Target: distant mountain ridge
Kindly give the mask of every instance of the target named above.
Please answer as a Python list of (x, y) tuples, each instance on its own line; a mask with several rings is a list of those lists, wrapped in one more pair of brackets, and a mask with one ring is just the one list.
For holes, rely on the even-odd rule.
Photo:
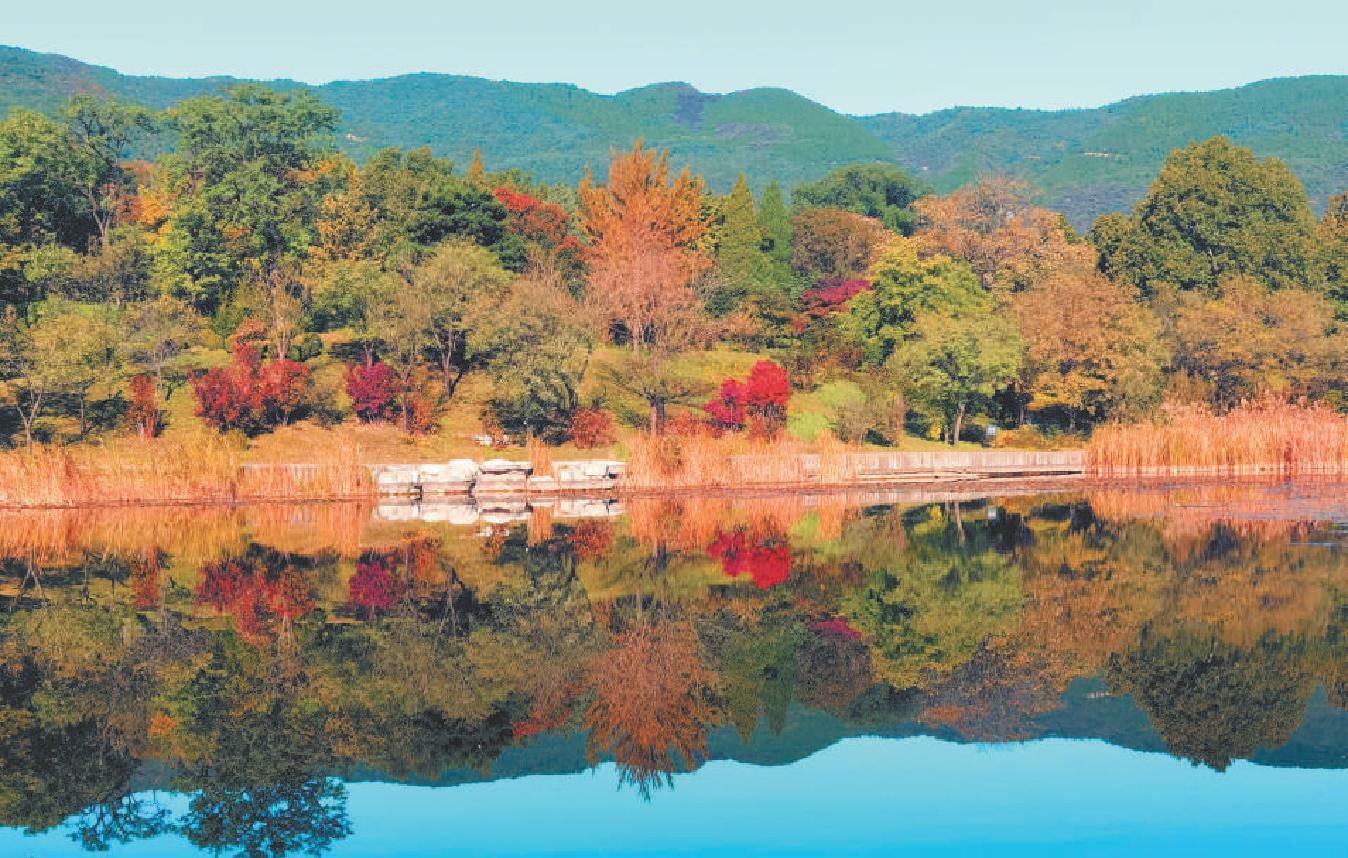
[[(1029, 181), (1045, 204), (1064, 211), (1078, 227), (1087, 227), (1099, 213), (1126, 208), (1142, 194), (1170, 149), (1221, 133), (1263, 155), (1284, 158), (1300, 177), (1317, 209), (1330, 194), (1348, 188), (1348, 75), (1274, 79), (1228, 90), (1139, 96), (1095, 109), (1052, 111), (960, 107), (919, 115), (893, 113), (858, 118), (841, 114), (789, 90), (765, 88), (722, 94), (706, 94), (684, 83), (659, 83), (606, 96), (566, 84), (513, 83), (466, 76), (423, 73), (365, 81), (338, 81), (309, 88), (343, 113), (339, 145), (358, 158), (388, 146), (428, 146), (465, 164), (475, 146), (482, 148), (488, 169), (518, 167), (545, 181), (576, 182), (588, 165), (602, 173), (611, 146), (626, 146), (639, 135), (704, 175), (714, 189), (725, 191), (743, 170), (758, 188), (774, 178), (788, 186), (820, 177), (840, 165), (860, 161), (887, 161), (904, 165), (943, 192), (986, 173), (1005, 173)], [(53, 113), (74, 93), (110, 95), (160, 108), (240, 81), (227, 77), (192, 79), (132, 76), (65, 57), (0, 46), (0, 113), (16, 105)], [(282, 90), (305, 85), (285, 80), (265, 82)]]

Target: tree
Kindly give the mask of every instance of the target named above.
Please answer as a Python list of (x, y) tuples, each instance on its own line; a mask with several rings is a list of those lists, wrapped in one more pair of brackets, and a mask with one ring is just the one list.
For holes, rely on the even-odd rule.
[(1079, 418), (1099, 420), (1117, 416), (1137, 416), (1156, 403), (1162, 388), (1168, 356), (1160, 338), (1160, 326), (1154, 314), (1138, 301), (1135, 289), (1107, 280), (1090, 265), (1058, 266), (1028, 289), (1012, 296), (1010, 307), (1026, 342), (1025, 385), (1031, 397), (1029, 405), (1038, 408), (1062, 408), (1066, 413), (1071, 431)]
[(790, 395), (790, 388), (786, 371), (780, 366), (770, 361), (760, 360), (753, 366), (746, 380), (727, 379), (722, 383), (718, 396), (704, 406), (704, 410), (723, 428), (740, 429), (749, 426), (757, 434), (772, 438), (785, 425)]
[(888, 229), (910, 236), (918, 223), (912, 207), (917, 200), (930, 192), (927, 186), (897, 166), (881, 163), (846, 165), (815, 182), (803, 184), (795, 189), (793, 196), (796, 207), (829, 208), (840, 209), (878, 220)]
[(986, 305), (982, 309), (962, 312), (934, 311), (919, 316), (913, 325), (911, 338), (888, 361), (887, 368), (895, 377), (907, 401), (926, 409), (943, 420), (946, 437), (951, 444), (958, 442), (966, 416), (989, 404), (998, 388), (1014, 381), (1020, 368), (1024, 346), (1015, 323)]
[(659, 432), (672, 380), (668, 373), (667, 357), (699, 335), (699, 303), (691, 284), (711, 263), (699, 247), (708, 227), (702, 208), (702, 182), (685, 171), (670, 178), (667, 154), (645, 149), (638, 140), (631, 151), (612, 154), (607, 186), (597, 186), (588, 174), (579, 187), (583, 230), (589, 242), (585, 254), (591, 268), (586, 297), (599, 312), (604, 326), (620, 325), (633, 351), (632, 372), (623, 377), (637, 381), (650, 407), (652, 431)]
[(985, 311), (991, 304), (991, 298), (968, 266), (944, 256), (920, 258), (914, 240), (895, 236), (871, 267), (869, 273), (871, 289), (859, 291), (848, 301), (846, 314), (839, 318), (840, 329), (862, 348), (868, 360), (877, 365), (883, 364), (901, 343), (913, 335), (916, 322), (923, 315), (935, 312), (959, 313), (969, 310)]
[(772, 278), (771, 261), (762, 248), (764, 238), (752, 195), (745, 176), (741, 174), (725, 201), (721, 234), (716, 256), (716, 265), (724, 284), (709, 302), (712, 313), (718, 316), (725, 315), (733, 310), (751, 294), (763, 288)]
[(431, 346), (431, 334), (435, 313), (418, 289), (412, 288), (404, 278), (389, 274), (378, 282), (378, 290), (365, 307), (364, 327), (379, 343), (378, 354), (395, 376), (404, 431), (413, 431), (417, 417), (416, 394), (418, 378), (424, 368), (424, 354)]
[(133, 368), (151, 375), (156, 385), (164, 385), (169, 363), (199, 339), (203, 327), (201, 318), (185, 301), (164, 295), (152, 300), (137, 303), (128, 308), (123, 325), (120, 346), (124, 360)]
[(484, 248), (462, 241), (450, 241), (439, 248), (434, 255), (413, 272), (410, 285), (414, 294), (427, 303), (429, 312), (428, 340), (443, 381), (446, 396), (452, 396), (466, 366), (469, 348), (467, 340), (471, 331), (486, 324), (488, 315), (498, 308), (511, 275), (500, 266), (495, 256)]
[(1335, 302), (1341, 319), (1348, 319), (1348, 191), (1331, 197), (1328, 201), (1325, 211), (1319, 223), (1317, 238), (1324, 252), (1326, 277), (1332, 298)]
[(325, 159), (338, 113), (307, 92), (281, 94), (259, 85), (247, 84), (231, 88), (225, 95), (200, 96), (183, 101), (169, 111), (169, 119), (177, 134), (177, 145), (167, 161), (171, 185), (178, 196), (169, 220), (169, 232), (160, 252), (158, 275), (165, 286), (203, 311), (212, 312), (226, 302), (242, 282), (260, 280), (285, 263), (298, 263), (317, 240), (314, 222), (327, 185), (340, 173)]
[(762, 238), (762, 250), (771, 260), (777, 280), (784, 283), (789, 280), (791, 273), (792, 230), (790, 214), (786, 206), (780, 186), (774, 179), (765, 189), (759, 207), (759, 225)]
[(630, 152), (613, 152), (606, 186), (597, 186), (588, 174), (581, 184), (582, 226), (589, 243), (585, 255), (591, 267), (588, 292), (601, 311), (623, 326), (634, 350), (644, 345), (658, 346), (673, 333), (674, 324), (696, 304), (691, 284), (709, 265), (709, 260), (695, 248), (708, 228), (701, 211), (702, 181), (684, 172), (670, 179), (667, 152), (647, 151), (639, 140)]
[(1314, 246), (1315, 223), (1302, 186), (1286, 164), (1274, 158), (1258, 160), (1251, 150), (1235, 145), (1220, 136), (1172, 152), (1145, 197), (1137, 205), (1130, 220), (1110, 216), (1097, 226), (1096, 237), (1102, 272), (1151, 294), (1163, 283), (1183, 289), (1216, 292), (1223, 281), (1234, 276), (1249, 276), (1271, 288), (1323, 288), (1324, 274)]
[(928, 196), (916, 201), (914, 208), (921, 220), (914, 238), (921, 255), (944, 255), (967, 263), (989, 290), (1010, 291), (1026, 287), (1041, 270), (1075, 257), (1095, 263), (1093, 248), (1076, 240), (1062, 214), (1029, 205), (1024, 185), (1000, 177), (964, 187), (945, 197)]
[(235, 344), (232, 364), (227, 367), (212, 369), (192, 377), (192, 388), (197, 401), (196, 414), (219, 431), (239, 430), (249, 435), (255, 435), (290, 422), (305, 406), (310, 371), (302, 364), (283, 357), (263, 362), (258, 351), (250, 343), (240, 340)]
[(812, 282), (827, 278), (853, 278), (863, 276), (892, 235), (877, 220), (838, 209), (810, 208), (798, 212), (792, 219), (792, 265), (797, 272)]
[(1286, 396), (1314, 396), (1343, 381), (1344, 335), (1333, 333), (1332, 311), (1326, 298), (1298, 288), (1273, 291), (1248, 277), (1227, 280), (1216, 297), (1191, 296), (1181, 303), (1176, 315), (1177, 367), (1210, 387), (1213, 404), (1222, 409), (1270, 393)]
[(154, 121), (149, 111), (142, 106), (84, 95), (73, 97), (63, 113), (70, 127), (72, 145), (81, 156), (82, 176), (81, 188), (87, 208), (96, 226), (102, 246), (108, 248), (112, 228), (129, 197), (131, 189), (131, 175), (121, 166), (137, 138), (154, 131)]
[(24, 303), (42, 297), (30, 291), (22, 272), (27, 253), (43, 245), (56, 243), (76, 251), (83, 251), (98, 228), (85, 196), (86, 164), (72, 145), (68, 127), (42, 115), (16, 108), (0, 124), (0, 299), (10, 303)]
[(111, 326), (101, 315), (101, 308), (52, 298), (39, 308), (37, 320), (30, 326), (10, 331), (7, 373), (11, 403), (19, 415), (27, 445), (33, 449), (35, 423), (53, 397), (59, 394), (72, 394), (78, 397), (81, 438), (87, 430), (86, 407), (89, 390), (107, 375), (110, 367), (115, 335)]
[(516, 281), (492, 322), (482, 333), (478, 350), (494, 385), (489, 405), (499, 425), (512, 432), (537, 435), (554, 442), (561, 442), (569, 432), (580, 402), (579, 390), (596, 340), (594, 329), (586, 320), (582, 305), (559, 284), (528, 277)]

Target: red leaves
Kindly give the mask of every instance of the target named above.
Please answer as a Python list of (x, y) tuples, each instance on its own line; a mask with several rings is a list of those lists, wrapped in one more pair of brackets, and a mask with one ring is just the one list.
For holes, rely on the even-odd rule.
[(131, 401), (127, 414), (127, 418), (133, 430), (143, 438), (155, 438), (161, 430), (161, 413), (157, 405), (156, 386), (154, 378), (146, 372), (132, 377), (130, 385)]
[(853, 296), (872, 289), (872, 284), (869, 280), (834, 277), (821, 280), (815, 287), (806, 290), (800, 295), (806, 314), (817, 317), (828, 315), (841, 311)]
[(788, 580), (791, 568), (791, 558), (789, 546), (784, 536), (777, 534), (765, 534), (753, 533), (744, 529), (737, 529), (727, 533), (718, 530), (716, 537), (706, 550), (709, 555), (721, 562), (723, 571), (728, 576), (734, 578), (746, 573), (759, 589), (767, 589)]
[(214, 562), (203, 567), (196, 593), (196, 601), (233, 616), (239, 633), (250, 640), (257, 640), (267, 620), (276, 619), (287, 621), (297, 619), (313, 609), (314, 600), (302, 573), (290, 567), (270, 568), (265, 561), (245, 559)]
[(402, 581), (394, 577), (388, 557), (368, 551), (356, 564), (356, 571), (349, 583), (349, 603), (352, 607), (363, 611), (367, 618), (378, 612), (388, 611), (403, 594), (404, 586)]
[(719, 397), (704, 405), (704, 409), (721, 429), (739, 430), (750, 424), (756, 434), (772, 436), (785, 424), (786, 411), (790, 396), (790, 387), (786, 372), (782, 367), (770, 361), (760, 360), (755, 364), (746, 380), (742, 382), (732, 379), (723, 380)]
[(263, 364), (258, 351), (246, 342), (238, 342), (234, 347), (234, 362), (228, 367), (209, 370), (194, 377), (191, 384), (197, 401), (196, 414), (216, 429), (223, 431), (238, 429), (248, 434), (257, 434), (288, 422), (304, 406), (310, 369), (302, 364), (282, 358)]
[(571, 417), (570, 434), (575, 446), (581, 449), (591, 449), (613, 444), (615, 439), (613, 418), (609, 413), (601, 409), (577, 409)]
[(508, 215), (506, 226), (508, 230), (551, 251), (561, 254), (574, 253), (580, 249), (579, 241), (571, 231), (571, 218), (564, 208), (557, 204), (540, 200), (530, 195), (503, 186), (494, 190), (494, 196), (506, 208)]
[(353, 410), (359, 419), (368, 422), (392, 419), (398, 411), (398, 399), (394, 374), (386, 364), (379, 363), (349, 365), (346, 376), (345, 388), (353, 403)]

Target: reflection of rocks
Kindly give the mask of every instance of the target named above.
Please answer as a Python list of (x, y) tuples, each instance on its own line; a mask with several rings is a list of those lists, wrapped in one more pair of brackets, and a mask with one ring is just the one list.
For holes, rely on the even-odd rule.
[(439, 501), (387, 500), (375, 507), (373, 515), (376, 520), (392, 522), (414, 522), (445, 523), (460, 526), (472, 526), (480, 523), (495, 525), (527, 521), (534, 509), (548, 508), (555, 519), (610, 519), (620, 517), (626, 509), (622, 502), (608, 499), (579, 497), (542, 497), (538, 498), (510, 497), (480, 497)]

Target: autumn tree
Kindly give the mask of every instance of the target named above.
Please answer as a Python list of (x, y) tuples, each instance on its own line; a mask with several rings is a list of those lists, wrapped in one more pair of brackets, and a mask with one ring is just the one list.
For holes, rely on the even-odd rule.
[(1300, 289), (1284, 289), (1276, 292), (1246, 276), (1225, 281), (1216, 297), (1189, 296), (1181, 302), (1175, 318), (1176, 358), (1177, 368), (1210, 388), (1213, 404), (1223, 409), (1267, 393), (1289, 396), (1320, 395), (1334, 385), (1342, 385), (1345, 352), (1343, 335), (1334, 333), (1331, 308), (1325, 297)]
[(809, 208), (798, 212), (792, 219), (792, 265), (797, 272), (812, 282), (827, 278), (854, 278), (865, 274), (891, 235), (878, 220), (839, 209)]
[(1098, 420), (1118, 416), (1137, 416), (1158, 401), (1168, 360), (1157, 318), (1147, 307), (1139, 302), (1135, 289), (1107, 280), (1090, 265), (1058, 266), (1026, 290), (1013, 295), (1010, 306), (1026, 343), (1026, 359), (1023, 376), (1031, 407), (1038, 409), (1059, 408), (1066, 412), (1070, 431), (1080, 419)]
[(1036, 271), (1074, 257), (1095, 262), (1093, 248), (1075, 240), (1062, 214), (1030, 205), (1025, 186), (1004, 178), (995, 178), (962, 188), (945, 197), (927, 196), (913, 204), (921, 222), (913, 238), (922, 256), (939, 254), (968, 263), (986, 288), (1001, 291), (1023, 288), (1034, 279)]
[(652, 431), (659, 430), (666, 402), (661, 381), (667, 378), (667, 356), (690, 342), (699, 326), (699, 304), (692, 282), (707, 269), (711, 261), (697, 248), (708, 227), (701, 208), (702, 182), (685, 171), (671, 178), (667, 154), (647, 149), (638, 141), (629, 152), (613, 152), (606, 186), (599, 186), (588, 174), (579, 187), (583, 230), (588, 240), (585, 255), (590, 267), (587, 298), (608, 323), (619, 325), (633, 350), (633, 376), (647, 376), (651, 384), (641, 384), (650, 407)]

